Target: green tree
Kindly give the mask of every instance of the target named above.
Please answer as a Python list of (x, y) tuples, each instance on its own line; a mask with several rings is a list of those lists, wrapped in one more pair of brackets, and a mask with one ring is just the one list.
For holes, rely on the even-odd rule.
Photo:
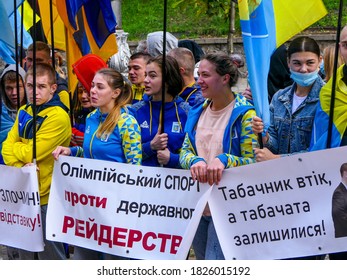
[(215, 15), (219, 16), (220, 17), (224, 17), (225, 19), (229, 19), (230, 6), (230, 1), (228, 0), (193, 0), (189, 1), (183, 0), (177, 0), (172, 6), (173, 8), (180, 7), (184, 9), (185, 8), (189, 5), (194, 5), (194, 6), (197, 10), (197, 15), (205, 14), (210, 16)]
[(235, 3), (237, 3), (237, 0), (195, 0), (189, 1), (183, 0), (179, 0), (174, 2), (172, 6), (174, 8), (178, 8), (187, 9), (188, 5), (192, 5), (192, 1), (197, 12), (197, 15), (217, 16), (222, 18), (227, 21), (228, 21), (229, 27), (228, 37), (227, 41), (228, 45), (228, 52), (233, 54), (233, 37), (235, 30)]

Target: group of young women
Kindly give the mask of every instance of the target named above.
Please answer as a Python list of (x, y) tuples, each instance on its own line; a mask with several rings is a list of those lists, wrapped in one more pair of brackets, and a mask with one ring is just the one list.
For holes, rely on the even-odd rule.
[[(206, 101), (192, 108), (178, 96), (183, 87), (183, 82), (177, 62), (174, 58), (168, 56), (165, 60), (165, 93), (164, 112), (162, 106), (163, 57), (160, 55), (149, 60), (146, 67), (145, 94), (143, 100), (133, 105), (129, 105), (132, 97), (130, 87), (118, 71), (108, 68), (102, 68), (95, 72), (90, 89), (90, 106), (95, 109), (86, 117), (83, 146), (58, 147), (52, 152), (55, 159), (62, 155), (82, 156), (86, 158), (92, 158), (134, 164), (190, 169), (193, 178), (203, 183), (207, 182), (211, 185), (220, 181), (223, 169), (254, 162), (252, 147), (256, 141), (256, 137), (250, 128), (252, 117), (256, 115), (253, 107), (249, 101), (242, 96), (232, 92), (231, 88), (237, 81), (238, 70), (227, 54), (213, 53), (205, 56), (200, 65), (198, 82), (202, 89)], [(75, 247), (75, 258), (82, 259), (89, 259), (110, 258), (106, 255)], [(206, 240), (210, 240), (207, 235), (207, 231), (203, 234), (204, 219), (200, 231), (205, 241), (200, 245), (196, 245), (196, 251), (204, 252), (198, 258), (205, 258), (205, 252)], [(211, 217), (206, 206), (206, 212), (211, 222)], [(163, 115), (166, 121), (160, 121)], [(218, 242), (216, 235), (214, 242)]]

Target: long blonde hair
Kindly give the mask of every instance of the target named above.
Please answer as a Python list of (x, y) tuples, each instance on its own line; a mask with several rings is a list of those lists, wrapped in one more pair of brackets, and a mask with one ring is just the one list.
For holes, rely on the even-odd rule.
[(96, 74), (101, 74), (113, 91), (120, 88), (121, 92), (114, 101), (114, 106), (111, 111), (108, 115), (105, 120), (98, 129), (96, 134), (99, 139), (102, 135), (105, 134), (107, 135), (112, 133), (118, 122), (119, 118), (121, 114), (121, 108), (125, 106), (131, 102), (132, 94), (132, 90), (130, 85), (124, 81), (122, 74), (115, 70), (111, 68), (104, 68), (99, 70)]
[[(335, 46), (336, 45), (332, 44), (326, 47), (323, 52), (324, 70), (326, 77), (325, 75), (325, 80), (326, 82), (332, 77), (333, 73), (334, 60), (335, 52)], [(338, 67), (342, 65), (343, 63), (343, 59), (341, 53), (340, 55), (340, 51), (338, 51), (338, 63), (337, 65)]]

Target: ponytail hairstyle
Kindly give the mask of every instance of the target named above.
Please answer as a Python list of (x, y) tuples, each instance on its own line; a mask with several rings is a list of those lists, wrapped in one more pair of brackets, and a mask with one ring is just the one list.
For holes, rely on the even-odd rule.
[(292, 40), (292, 41), (289, 45), (287, 53), (288, 55), (288, 59), (290, 59), (292, 54), (300, 52), (311, 52), (317, 55), (318, 59), (320, 57), (321, 53), (320, 48), (317, 42), (312, 38), (305, 36), (301, 36)]
[(120, 89), (121, 93), (118, 95), (114, 101), (114, 106), (113, 108), (106, 118), (106, 119), (97, 130), (97, 137), (100, 138), (104, 134), (108, 135), (112, 133), (117, 124), (121, 114), (121, 109), (131, 102), (132, 98), (132, 90), (130, 85), (124, 81), (122, 74), (115, 70), (111, 68), (103, 68), (96, 72), (96, 74), (102, 75), (104, 79), (105, 79), (112, 90)]

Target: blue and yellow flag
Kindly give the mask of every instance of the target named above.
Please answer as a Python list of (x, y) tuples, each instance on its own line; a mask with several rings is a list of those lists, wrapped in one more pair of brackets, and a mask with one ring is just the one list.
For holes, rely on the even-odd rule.
[(13, 1), (0, 1), (0, 24), (1, 28), (0, 37), (0, 57), (7, 63), (15, 63), (15, 49), (16, 51), (15, 42), (15, 36), (13, 26), (12, 28), (10, 19), (16, 9), (21, 5), (23, 1), (18, 0), (16, 3), (16, 8)]
[(22, 16), (21, 15), (19, 10), (22, 9), (19, 7), (16, 11), (17, 22), (17, 26), (15, 28), (14, 23), (15, 25), (14, 12), (10, 17), (10, 21), (12, 28), (12, 29), (17, 31), (18, 45), (22, 45), (24, 49), (26, 49), (30, 46), (29, 45), (33, 43), (33, 40), (31, 36), (24, 26), (22, 26), (21, 19)]
[(38, 0), (42, 23), (48, 41), (50, 42), (50, 30), (54, 27), (54, 35), (55, 47), (66, 51), (68, 69), (69, 85), (69, 90), (73, 91), (77, 84), (77, 80), (72, 71), (71, 65), (84, 55), (91, 53), (98, 55), (106, 61), (118, 51), (115, 32), (117, 23), (111, 5), (111, 1), (107, 0), (52, 0), (53, 22), (54, 26), (50, 27), (50, 10), (49, 1), (45, 0)]
[(292, 0), (288, 1), (280, 0), (238, 0), (239, 11), (243, 42), (247, 65), (249, 80), (255, 107), (258, 116), (262, 117), (266, 130), (270, 123), (267, 82), (271, 55), (277, 48), (296, 34), (307, 28), (327, 14), (324, 4), (321, 0)]

